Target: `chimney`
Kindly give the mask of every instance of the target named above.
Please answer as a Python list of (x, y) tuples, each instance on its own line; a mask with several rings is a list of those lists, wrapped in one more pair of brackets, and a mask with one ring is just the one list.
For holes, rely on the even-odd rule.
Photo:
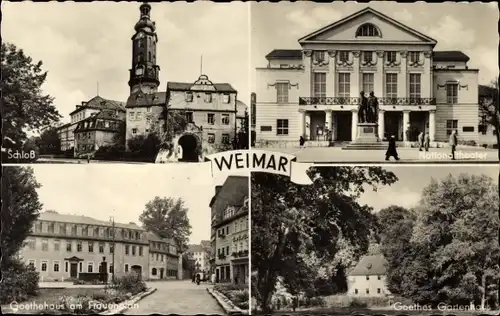
[(215, 195), (218, 195), (222, 187), (223, 186), (219, 185), (215, 187)]

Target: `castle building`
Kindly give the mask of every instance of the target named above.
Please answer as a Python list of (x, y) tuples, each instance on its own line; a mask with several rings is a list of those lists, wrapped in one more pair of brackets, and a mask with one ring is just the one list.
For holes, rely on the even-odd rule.
[(248, 177), (236, 176), (229, 176), (222, 186), (217, 186), (215, 194), (210, 204), (212, 220), (211, 228), (212, 255), (211, 261), (216, 278), (220, 282), (243, 283), (248, 283), (249, 265), (249, 229), (248, 222), (249, 218), (248, 207)]
[(391, 294), (387, 287), (387, 282), (386, 278), (387, 270), (386, 265), (387, 263), (385, 259), (382, 255), (371, 255), (362, 257), (358, 263), (349, 274), (348, 279), (348, 295), (353, 296), (371, 297), (378, 296), (386, 296)]
[[(119, 130), (123, 130), (124, 126), (125, 111), (125, 103), (120, 101), (105, 99), (99, 96), (96, 96), (87, 101), (82, 101), (80, 105), (76, 105), (75, 110), (70, 113), (71, 122), (61, 126), (57, 129), (60, 140), (61, 151), (66, 151), (73, 150), (75, 156), (84, 153), (92, 153), (99, 147), (103, 145), (112, 145), (118, 143), (123, 142), (123, 138)], [(80, 133), (79, 135), (74, 135), (77, 128)], [(87, 122), (83, 124), (78, 124), (81, 122)], [(113, 142), (115, 138), (118, 142)]]
[(193, 245), (189, 245), (188, 250), (186, 251), (194, 261), (195, 268), (196, 272), (207, 272), (207, 274), (210, 270), (210, 266), (209, 261), (210, 253), (206, 251), (210, 249), (205, 249), (202, 244), (191, 244)]
[(19, 256), (28, 264), (33, 265), (40, 274), (41, 281), (60, 281), (78, 279), (80, 273), (87, 273), (108, 272), (108, 278), (112, 277), (113, 270), (116, 277), (132, 273), (139, 275), (142, 279), (154, 279), (159, 277), (152, 274), (152, 267), (157, 267), (157, 260), (150, 260), (151, 255), (161, 253), (168, 257), (163, 266), (166, 272), (165, 276), (175, 278), (176, 274), (178, 257), (174, 244), (161, 241), (169, 247), (158, 248), (154, 245), (159, 241), (150, 239), (149, 233), (134, 223), (124, 224), (97, 220), (90, 217), (77, 215), (61, 214), (54, 211), (47, 211), (40, 214), (34, 224), (24, 246), (20, 251)]
[(204, 155), (228, 149), (234, 139), (237, 128), (237, 92), (229, 83), (214, 83), (205, 75), (201, 75), (195, 82), (168, 82), (166, 91), (158, 91), (160, 68), (157, 64), (157, 44), (158, 40), (155, 23), (151, 19), (151, 6), (145, 3), (140, 6), (140, 19), (135, 26), (135, 33), (132, 38), (132, 67), (129, 81), (130, 95), (126, 103), (127, 114), (126, 123), (126, 141), (141, 135), (146, 136), (152, 133), (163, 136), (167, 130), (168, 115), (177, 120), (181, 117), (181, 128), (174, 128), (172, 138), (175, 147), (176, 159), (187, 161), (199, 161)]
[(328, 145), (332, 142), (354, 141), (357, 135), (358, 109), (361, 91), (367, 94), (373, 91), (379, 102), (378, 123), (378, 137), (383, 140), (393, 135), (400, 141), (415, 141), (419, 132), (428, 132), (432, 142), (446, 142), (452, 130), (457, 130), (459, 139), (466, 141), (478, 141), (478, 69), (470, 69), (467, 64), (470, 58), (460, 51), (434, 51), (437, 41), (371, 8), (366, 8), (299, 39), (300, 49), (275, 49), (266, 56), (268, 63), (266, 67), (257, 68), (255, 123), (256, 138), (258, 143), (289, 145), (298, 142), (300, 136)]

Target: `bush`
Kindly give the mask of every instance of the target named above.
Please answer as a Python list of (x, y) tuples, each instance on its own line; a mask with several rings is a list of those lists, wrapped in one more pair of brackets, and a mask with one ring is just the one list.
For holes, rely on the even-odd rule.
[(309, 306), (314, 307), (324, 307), (326, 306), (326, 302), (323, 297), (314, 297), (309, 300)]
[[(84, 295), (80, 295), (76, 297), (66, 296), (60, 297), (58, 304), (57, 313), (62, 312), (66, 314), (96, 314), (101, 312), (105, 310), (105, 306), (101, 304), (96, 304), (101, 302), (94, 299), (90, 296)], [(51, 311), (44, 311), (45, 314)]]
[(2, 268), (2, 285), (0, 288), (0, 299), (2, 304), (14, 301), (24, 301), (30, 296), (37, 294), (39, 278), (39, 273), (34, 270), (36, 269), (17, 260), (6, 263)]
[(129, 274), (120, 278), (116, 278), (112, 284), (112, 288), (122, 293), (130, 293), (133, 295), (146, 291), (147, 287), (144, 281), (141, 280), (138, 276), (133, 274)]
[(350, 306), (351, 307), (360, 308), (364, 308), (368, 307), (368, 303), (366, 301), (356, 298), (355, 298), (351, 301)]

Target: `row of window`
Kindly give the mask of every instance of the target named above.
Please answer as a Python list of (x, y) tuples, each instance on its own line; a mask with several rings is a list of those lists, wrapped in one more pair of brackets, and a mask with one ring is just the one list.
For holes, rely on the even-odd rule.
[[(135, 257), (137, 252), (139, 256), (143, 256), (143, 246), (129, 245), (125, 245), (125, 255), (130, 255), (130, 252)], [(105, 249), (106, 247), (111, 255), (114, 251), (114, 247), (112, 243), (107, 243), (99, 242), (97, 248), (98, 253), (105, 253)], [(26, 241), (26, 246), (31, 250), (36, 250), (36, 240), (29, 237)], [(49, 244), (48, 239), (41, 239), (41, 251), (49, 251)], [(61, 242), (58, 240), (54, 240), (53, 247), (53, 251), (61, 251)], [(73, 241), (66, 241), (66, 252), (73, 252)], [(83, 252), (83, 241), (76, 241), (76, 252)], [(94, 253), (94, 247), (95, 243), (89, 241), (87, 246), (88, 253)]]
[[(321, 51), (313, 51), (312, 59), (316, 63), (321, 63), (327, 61), (328, 55), (326, 50)], [(361, 58), (364, 63), (373, 63), (376, 57), (376, 51), (361, 51)], [(420, 63), (421, 59), (422, 52), (416, 51), (408, 52), (407, 60), (409, 60), (411, 64)], [(385, 51), (384, 54), (384, 60), (387, 62), (392, 63), (396, 62), (397, 58), (397, 51)], [(344, 62), (350, 61), (349, 60), (350, 51), (337, 51), (337, 60)]]
[[(326, 90), (327, 86), (326, 79), (326, 73), (321, 73), (317, 72), (313, 74), (312, 87), (313, 97), (327, 97)], [(351, 73), (338, 73), (337, 94), (338, 97), (351, 97)], [(385, 90), (384, 95), (388, 98), (398, 98), (398, 74), (394, 73), (385, 73)], [(409, 97), (416, 99), (421, 98), (421, 74), (410, 74), (409, 79)], [(277, 98), (277, 103), (282, 104), (289, 102), (289, 94), (290, 84), (287, 82), (276, 82)], [(446, 83), (446, 89), (447, 93), (446, 102), (450, 104), (456, 104), (458, 101), (458, 83)], [(367, 94), (374, 90), (374, 73), (362, 73), (362, 90)]]
[[(47, 260), (41, 260), (40, 266), (40, 270), (36, 270), (36, 260), (31, 259), (27, 261), (29, 265), (35, 268), (35, 270), (42, 272), (49, 272), (49, 261)], [(61, 272), (60, 261), (56, 260), (52, 260), (52, 269), (50, 272)], [(94, 262), (88, 261), (86, 265), (87, 269), (86, 273), (91, 273), (98, 272), (94, 270)], [(79, 261), (78, 266), (78, 272), (83, 272), (84, 263)], [(64, 265), (64, 272), (69, 272), (69, 262), (65, 260)], [(113, 273), (113, 264), (109, 263), (109, 273)], [(128, 264), (125, 264), (125, 272), (128, 272)]]
[(164, 254), (154, 253), (150, 253), (151, 260), (153, 260), (161, 262), (166, 262), (167, 260), (167, 256)]
[[(175, 270), (167, 269), (167, 277), (177, 277), (177, 270)], [(159, 275), (161, 276), (160, 269), (154, 268), (152, 268), (151, 273), (151, 275), (155, 276)]]
[(117, 237), (121, 235), (121, 239), (141, 240), (141, 233), (137, 231), (130, 230), (124, 229), (119, 229), (111, 227), (93, 227), (86, 225), (82, 225), (59, 223), (50, 222), (45, 225), (43, 225), (42, 221), (37, 221), (34, 226), (34, 231), (37, 233), (41, 233), (58, 234), (70, 236), (98, 237), (109, 238), (113, 238), (113, 231), (118, 234), (114, 235)]
[[(231, 143), (230, 136), (229, 134), (222, 134), (221, 137), (221, 143), (224, 144), (229, 144)], [(207, 138), (208, 143), (212, 143), (212, 144), (216, 142), (216, 137), (214, 133), (209, 133), (207, 134), (208, 140)]]
[[(130, 120), (142, 120), (142, 118), (143, 112), (139, 112), (131, 111), (128, 113), (129, 119)], [(152, 112), (152, 108), (151, 107), (147, 107), (146, 109), (146, 113), (150, 113)], [(148, 120), (148, 117), (145, 118)]]
[(77, 150), (81, 152), (90, 151), (94, 150), (94, 144), (80, 144), (77, 146)]
[[(248, 242), (241, 241), (241, 242), (232, 244), (232, 252), (235, 253), (241, 251), (247, 251), (248, 249)], [(225, 246), (227, 247), (222, 247), (217, 249), (217, 251), (218, 257), (231, 255), (230, 248), (229, 246)]]
[[(188, 102), (193, 102), (194, 98), (194, 93), (189, 91), (185, 93), (185, 101)], [(204, 95), (204, 102), (207, 103), (212, 103), (213, 99), (212, 97), (212, 93), (208, 92), (205, 92)], [(228, 104), (230, 103), (230, 95), (228, 94), (223, 94), (223, 103)], [(200, 98), (201, 93), (196, 95), (198, 96), (196, 97)]]
[[(368, 288), (365, 290), (366, 294), (370, 294), (370, 290)], [(381, 294), (381, 289), (379, 288), (377, 288), (377, 294)], [(358, 289), (355, 289), (354, 292), (355, 294), (359, 294), (359, 293)]]

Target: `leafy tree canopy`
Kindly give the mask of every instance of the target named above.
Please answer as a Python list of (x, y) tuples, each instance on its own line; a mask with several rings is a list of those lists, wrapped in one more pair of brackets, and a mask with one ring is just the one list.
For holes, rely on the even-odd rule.
[(188, 243), (191, 232), (191, 227), (187, 215), (188, 209), (185, 207), (184, 202), (181, 198), (176, 199), (168, 197), (161, 198), (156, 196), (153, 200), (147, 203), (144, 210), (139, 219), (142, 223), (145, 229), (155, 233), (163, 238), (172, 238), (175, 242), (179, 253), (183, 253), (188, 247)]
[(60, 120), (61, 116), (53, 104), (53, 97), (44, 94), (41, 88), (46, 79), (47, 73), (42, 71), (42, 62), (34, 63), (32, 59), (24, 53), (22, 49), (18, 49), (15, 45), (7, 43), (2, 43), (1, 50), (2, 79), (0, 83), (2, 94), (3, 103), (1, 113), (2, 111), (3, 129), (2, 127), (3, 137), (11, 140), (11, 144), (4, 144), (10, 148), (20, 148), (22, 143), (27, 139), (27, 131), (39, 132), (42, 127), (49, 126)]

